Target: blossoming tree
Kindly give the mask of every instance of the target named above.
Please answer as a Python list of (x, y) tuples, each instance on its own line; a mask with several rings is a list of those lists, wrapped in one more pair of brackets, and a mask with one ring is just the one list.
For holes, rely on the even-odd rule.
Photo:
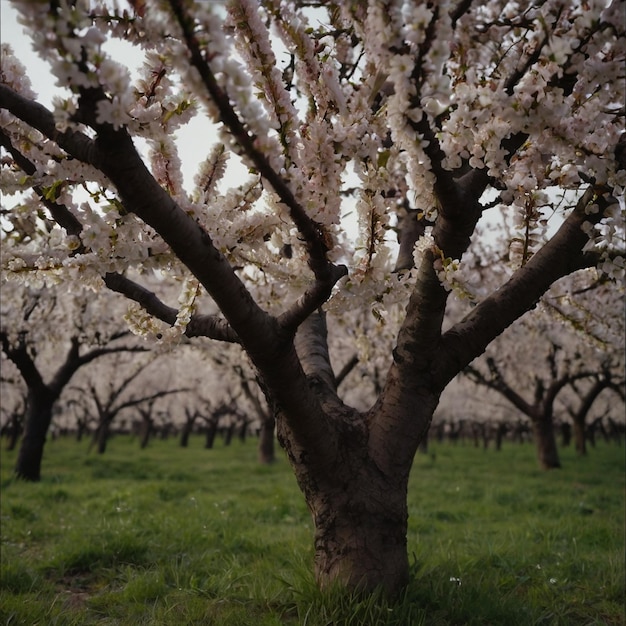
[(569, 413), (572, 417), (577, 450), (584, 445), (585, 420), (599, 396), (606, 389), (612, 392), (613, 416), (623, 415), (624, 356), (624, 306), (623, 289), (597, 280), (594, 270), (590, 270), (561, 281), (544, 295), (535, 314), (517, 321), (509, 330), (490, 345), (485, 354), (467, 367), (464, 373), (479, 385), (494, 390), (530, 419), (540, 466), (545, 469), (561, 467), (554, 429), (556, 416), (564, 417)]
[[(36, 196), (16, 205), (4, 244), (4, 271), (35, 281), (79, 280), (98, 290), (103, 284), (136, 302), (127, 315), (134, 328), (168, 342), (183, 334), (239, 344), (248, 354), (278, 411), (277, 429), (315, 523), (315, 569), (321, 586), (337, 580), (352, 588), (399, 590), (408, 578), (406, 494), (411, 463), (445, 386), (561, 277), (591, 265), (611, 277), (623, 277), (621, 198), (626, 179), (622, 122), (623, 104), (624, 27), (618, 2), (565, 3), (555, 0), (531, 4), (502, 0), (410, 2), (395, 0), (331, 1), (231, 0), (224, 12), (212, 3), (173, 1), (129, 5), (77, 2), (14, 2), (37, 51), (50, 63), (51, 76), (64, 91), (48, 109), (38, 102), (25, 70), (5, 46), (0, 89), (0, 137), (8, 156), (2, 184), (7, 191), (32, 189)], [(358, 308), (377, 320), (379, 331), (356, 336), (362, 360), (375, 343), (391, 336), (378, 397), (369, 410), (358, 411), (342, 401), (328, 354), (327, 334)], [(503, 211), (519, 218), (520, 264), (502, 264), (497, 290), (476, 293), (469, 313), (445, 331), (442, 326), (451, 286), (466, 294), (473, 290), (471, 245), (485, 234), (484, 218)], [(219, 142), (206, 150), (192, 189), (183, 183), (181, 160), (190, 149), (178, 145), (174, 133), (198, 115), (218, 128)], [(144, 272), (156, 271), (181, 286), (178, 304), (168, 303), (125, 273), (130, 265)], [(112, 58), (111, 40), (125, 40), (143, 53), (144, 66), (136, 73)], [(35, 230), (43, 218), (59, 224), (24, 247), (23, 229)], [(394, 271), (391, 228), (402, 230), (403, 263)], [(229, 189), (227, 158), (248, 168)], [(561, 222), (557, 231), (542, 245), (541, 233), (547, 216)], [(206, 292), (218, 308), (206, 314), (196, 305)], [(195, 132), (199, 145), (211, 142), (209, 129)]]
[(71, 295), (64, 289), (36, 288), (9, 283), (3, 286), (0, 314), (0, 349), (15, 365), (26, 387), (23, 433), (15, 469), (16, 475), (26, 480), (39, 481), (41, 474), (41, 465), (46, 437), (52, 420), (54, 407), (66, 387), (80, 370), (105, 356), (125, 352), (146, 352), (148, 348), (137, 343), (118, 317), (107, 318), (102, 309), (109, 298), (96, 298), (85, 290), (74, 289)]

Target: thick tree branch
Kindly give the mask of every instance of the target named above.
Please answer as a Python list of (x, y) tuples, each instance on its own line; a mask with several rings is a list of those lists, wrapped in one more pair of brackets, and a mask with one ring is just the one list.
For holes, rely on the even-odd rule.
[[(478, 305), (460, 322), (456, 324), (444, 334), (436, 360), (435, 377), (437, 386), (442, 388), (458, 373), (485, 350), (486, 346), (518, 318), (534, 307), (544, 293), (559, 279), (587, 265), (588, 259), (582, 251), (589, 238), (582, 229), (583, 222), (596, 222), (600, 220), (610, 201), (595, 196), (595, 191), (591, 188), (584, 193), (576, 207), (551, 240), (522, 267), (518, 269), (508, 282)], [(596, 214), (586, 215), (586, 206), (595, 201), (601, 208)]]
[(115, 353), (126, 352), (134, 353), (139, 352), (148, 352), (149, 348), (142, 346), (126, 346), (100, 347), (92, 349), (81, 355), (80, 352), (80, 343), (77, 337), (71, 337), (71, 345), (66, 355), (64, 362), (57, 371), (48, 385), (50, 389), (60, 392), (79, 368), (91, 362), (100, 357)]
[(0, 331), (0, 341), (2, 344), (2, 349), (10, 360), (15, 364), (25, 382), (29, 388), (43, 388), (46, 386), (40, 373), (33, 360), (28, 353), (26, 345), (22, 338), (17, 346), (12, 346), (5, 331)]
[(486, 375), (477, 368), (469, 365), (463, 372), (474, 382), (478, 385), (484, 386), (497, 392), (503, 396), (524, 414), (532, 418), (535, 416), (537, 407), (528, 402), (509, 385), (505, 380), (495, 362), (491, 359), (488, 364), (491, 376)]
[(295, 333), (299, 326), (323, 304), (327, 301), (331, 294), (333, 288), (338, 280), (347, 274), (347, 269), (343, 266), (337, 266), (331, 265), (329, 273), (322, 278), (318, 278), (296, 301), (291, 307), (281, 314), (278, 318), (279, 325), (288, 333)]
[(433, 414), (428, 411), (422, 413), (429, 416), (427, 421), (416, 424), (415, 402), (432, 405), (433, 413), (438, 401), (438, 391), (433, 382), (432, 361), (438, 347), (448, 294), (442, 285), (434, 269), (435, 252), (429, 249), (423, 256), (417, 272), (416, 282), (409, 300), (405, 319), (399, 332), (396, 346), (393, 352), (393, 361), (377, 403), (370, 411), (370, 430), (369, 451), (382, 472), (409, 471), (417, 446), (428, 429)]
[[(94, 142), (82, 134), (71, 131), (60, 133), (56, 130), (52, 113), (40, 105), (20, 96), (7, 87), (0, 84), (0, 107), (8, 109), (11, 113), (39, 130), (76, 158), (90, 163), (107, 175), (116, 186), (128, 209), (134, 212), (161, 235), (179, 257), (199, 279), (214, 298), (227, 317), (234, 317), (236, 325), (249, 329), (262, 327), (265, 331), (257, 334), (255, 344), (259, 339), (271, 341), (277, 336), (269, 317), (261, 311), (222, 254), (214, 247), (210, 238), (174, 201), (158, 184), (147, 170), (126, 132), (109, 130), (104, 140)], [(247, 333), (254, 340), (254, 332)]]
[(32, 127), (38, 130), (46, 137), (53, 141), (64, 150), (83, 162), (91, 163), (95, 153), (95, 142), (86, 135), (78, 131), (69, 129), (62, 132), (56, 128), (54, 117), (50, 111), (42, 105), (19, 94), (0, 82), (0, 107), (9, 111), (16, 117)]
[[(118, 273), (107, 273), (104, 277), (104, 282), (108, 288), (138, 303), (151, 315), (173, 326), (176, 322), (177, 310), (164, 304), (155, 294), (122, 275)], [(203, 336), (218, 340), (233, 342), (238, 342), (237, 337), (225, 320), (216, 316), (208, 316), (194, 315), (187, 327), (185, 333), (187, 337)], [(47, 199), (42, 189), (38, 186), (33, 186), (33, 190), (37, 193), (45, 207), (49, 210), (53, 220), (70, 235), (79, 236), (83, 229), (83, 225), (71, 212), (65, 205)], [(13, 146), (7, 135), (0, 128), (0, 144), (8, 150), (19, 167), (29, 175), (35, 174), (36, 170), (34, 164)], [(86, 248), (82, 245), (74, 254), (87, 252)]]

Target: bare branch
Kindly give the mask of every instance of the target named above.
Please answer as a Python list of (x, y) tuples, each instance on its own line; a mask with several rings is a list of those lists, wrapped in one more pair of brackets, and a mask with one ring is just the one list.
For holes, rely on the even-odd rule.
[(349, 374), (356, 366), (359, 362), (359, 357), (355, 354), (346, 362), (335, 378), (335, 384), (338, 388), (345, 379)]

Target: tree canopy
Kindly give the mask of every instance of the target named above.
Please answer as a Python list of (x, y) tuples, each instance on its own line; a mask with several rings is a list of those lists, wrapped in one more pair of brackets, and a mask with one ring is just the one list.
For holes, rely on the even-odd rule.
[[(0, 138), (7, 155), (1, 181), (6, 192), (33, 190), (3, 214), (3, 275), (41, 283), (76, 279), (97, 289), (106, 285), (138, 303), (128, 315), (136, 329), (151, 328), (146, 313), (168, 325), (156, 334), (160, 341), (199, 335), (240, 344), (259, 371), (263, 386), (279, 410), (278, 431), (316, 522), (316, 565), (321, 581), (338, 578), (350, 584), (398, 586), (406, 579), (406, 482), (413, 457), (446, 385), (562, 277), (588, 266), (611, 279), (624, 278), (623, 190), (626, 185), (626, 149), (624, 129), (624, 24), (620, 2), (460, 2), (231, 0), (223, 7), (177, 0), (121, 3), (79, 2), (14, 2), (36, 50), (50, 65), (50, 77), (64, 90), (48, 108), (38, 102), (27, 71), (4, 43), (0, 92)], [(375, 330), (361, 332), (361, 358), (386, 335), (387, 361), (372, 408), (362, 413), (341, 402), (328, 353), (327, 328), (373, 322)], [(192, 186), (184, 181), (176, 132), (197, 116), (207, 119), (220, 135), (214, 147), (207, 145)], [(515, 223), (513, 234), (486, 270), (482, 255), (492, 214)], [(156, 272), (179, 290), (176, 304), (142, 285), (141, 273)], [(113, 57), (111, 41), (123, 41), (142, 52), (143, 65), (136, 71)], [(466, 314), (444, 330), (444, 318), (452, 289), (469, 302)], [(228, 174), (228, 160), (242, 163), (247, 174), (232, 182)], [(212, 129), (198, 126), (197, 143), (209, 143)], [(397, 258), (393, 232), (398, 231), (402, 256)]]

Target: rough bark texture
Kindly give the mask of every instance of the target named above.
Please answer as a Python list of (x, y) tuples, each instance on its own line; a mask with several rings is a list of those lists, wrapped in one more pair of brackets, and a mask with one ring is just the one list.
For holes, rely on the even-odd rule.
[(307, 501), (312, 513), (315, 526), (315, 569), (318, 582), (322, 588), (333, 582), (340, 581), (352, 589), (370, 590), (381, 585), (389, 592), (395, 592), (408, 582), (408, 565), (406, 532), (408, 519), (406, 499), (407, 481), (396, 482), (392, 477), (385, 476), (370, 462), (364, 462), (360, 468), (349, 469), (344, 466), (334, 482), (325, 489), (316, 491), (309, 485)]
[[(318, 584), (323, 588), (338, 582), (353, 590), (370, 591), (380, 586), (392, 594), (402, 588), (408, 579), (408, 559), (406, 545), (408, 467), (403, 471), (384, 472), (367, 453), (367, 444), (362, 440), (363, 432), (359, 427), (351, 433), (346, 431), (341, 438), (341, 452), (334, 467), (322, 472), (313, 464), (308, 464), (306, 450), (298, 450), (284, 422), (279, 421), (279, 440), (287, 451), (299, 484), (311, 513), (315, 529), (315, 571)], [(364, 428), (364, 417), (354, 414), (354, 421)]]

